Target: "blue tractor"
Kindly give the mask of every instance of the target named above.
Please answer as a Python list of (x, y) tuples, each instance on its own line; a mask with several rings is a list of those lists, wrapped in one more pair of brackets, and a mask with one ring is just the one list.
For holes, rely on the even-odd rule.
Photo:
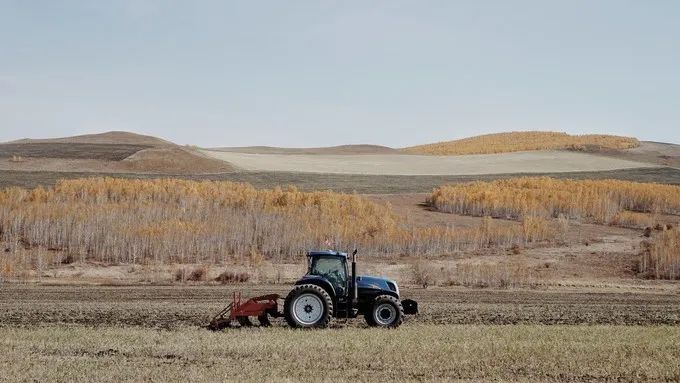
[(351, 275), (348, 269), (348, 254), (335, 251), (315, 251), (307, 253), (308, 263), (308, 271), (297, 283), (285, 299), (283, 314), (288, 324), (296, 328), (318, 328), (327, 326), (332, 318), (354, 318), (362, 314), (369, 326), (384, 327), (398, 327), (403, 321), (405, 315), (418, 314), (417, 302), (409, 299), (401, 300), (399, 288), (396, 282), (385, 278), (356, 275), (356, 250), (353, 251), (351, 265)]
[(269, 316), (284, 317), (289, 326), (296, 328), (323, 328), (328, 326), (332, 318), (355, 318), (362, 314), (368, 326), (394, 328), (402, 324), (405, 315), (417, 315), (418, 307), (416, 301), (408, 299), (401, 300), (399, 288), (396, 282), (385, 278), (369, 276), (356, 276), (356, 250), (351, 254), (351, 275), (347, 254), (335, 251), (312, 251), (307, 254), (308, 264), (307, 273), (295, 283), (294, 287), (285, 298), (283, 312), (279, 312), (278, 307), (279, 294), (271, 294), (252, 298), (242, 301), (239, 293), (234, 293), (232, 302), (215, 316), (207, 327), (212, 330), (220, 330), (228, 327), (237, 322), (241, 327), (253, 325), (249, 318), (256, 317), (261, 326), (270, 326)]

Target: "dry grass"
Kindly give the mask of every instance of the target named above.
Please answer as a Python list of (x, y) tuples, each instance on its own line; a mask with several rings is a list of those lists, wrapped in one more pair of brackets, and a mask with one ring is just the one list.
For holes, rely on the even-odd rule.
[(651, 277), (659, 279), (680, 279), (680, 229), (675, 228), (670, 230), (663, 230), (661, 234), (652, 242), (644, 242), (645, 247), (641, 256), (640, 267), (640, 271)]
[(4, 351), (0, 356), (3, 378), (9, 381), (67, 381), (72, 382), (167, 381), (330, 381), (349, 382), (382, 380), (395, 382), (468, 380), (475, 381), (613, 381), (626, 382), (649, 381), (677, 381), (680, 377), (680, 354), (676, 351), (680, 340), (680, 327), (602, 326), (482, 326), (474, 325), (452, 326), (412, 325), (393, 330), (351, 328), (314, 331), (296, 331), (283, 328), (242, 330), (219, 333), (187, 328), (174, 331), (162, 331), (138, 328), (86, 328), (80, 327), (0, 328), (0, 343)]
[(489, 288), (504, 289), (514, 287), (526, 287), (533, 286), (536, 281), (533, 270), (522, 260), (511, 259), (506, 262), (486, 262), (460, 263), (454, 266), (444, 267), (420, 261), (413, 265), (413, 275), (414, 283), (423, 287), (432, 286), (461, 286), (479, 288)]
[(27, 250), (42, 249), (55, 256), (50, 262), (60, 263), (65, 255), (78, 262), (87, 260), (108, 263), (152, 264), (187, 263), (227, 264), (234, 261), (258, 263), (265, 259), (280, 261), (304, 253), (307, 249), (329, 247), (347, 249), (357, 246), (366, 254), (445, 254), (457, 251), (555, 240), (566, 229), (555, 222), (537, 218), (527, 219), (523, 225), (498, 225), (488, 217), (480, 226), (469, 228), (442, 227), (422, 228), (411, 226), (394, 213), (389, 205), (379, 204), (355, 195), (327, 192), (301, 192), (294, 188), (257, 189), (247, 184), (223, 182), (200, 182), (176, 180), (158, 180), (150, 181), (101, 178), (58, 182), (54, 188), (38, 188), (31, 190), (12, 188), (0, 192), (0, 242), (11, 244), (8, 256), (25, 268), (29, 264)]
[(571, 135), (560, 132), (531, 132), (514, 132), (483, 135), (452, 141), (415, 146), (404, 149), (407, 153), (420, 154), (443, 155), (485, 154), (523, 151), (568, 149), (573, 150), (600, 149), (627, 149), (636, 147), (640, 145), (639, 141), (635, 138), (607, 135)]
[(545, 177), (525, 177), (491, 182), (476, 182), (443, 186), (434, 190), (428, 200), (429, 204), (441, 211), (468, 215), (516, 218), (527, 217), (558, 217), (562, 215), (569, 218), (590, 220), (597, 223), (649, 224), (649, 218), (629, 212), (680, 214), (680, 186), (643, 183), (612, 180), (563, 180)]

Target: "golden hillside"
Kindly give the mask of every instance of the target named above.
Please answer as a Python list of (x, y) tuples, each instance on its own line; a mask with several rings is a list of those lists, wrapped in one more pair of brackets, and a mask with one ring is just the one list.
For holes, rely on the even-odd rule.
[(561, 132), (550, 132), (532, 131), (530, 132), (516, 132), (500, 133), (476, 136), (463, 139), (416, 146), (405, 148), (405, 152), (414, 154), (445, 155), (484, 154), (523, 151), (546, 150), (559, 150), (612, 149), (627, 149), (639, 146), (639, 142), (636, 138), (608, 135), (571, 135)]

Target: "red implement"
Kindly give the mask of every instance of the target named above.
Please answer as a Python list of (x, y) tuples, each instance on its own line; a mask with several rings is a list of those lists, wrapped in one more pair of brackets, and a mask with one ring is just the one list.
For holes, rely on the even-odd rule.
[(272, 294), (251, 298), (244, 301), (241, 300), (241, 294), (234, 292), (232, 302), (215, 316), (211, 321), (207, 328), (217, 331), (231, 326), (232, 322), (236, 321), (243, 327), (254, 325), (248, 317), (257, 317), (261, 326), (270, 326), (268, 315), (276, 317), (280, 316), (278, 309), (278, 303), (279, 295)]

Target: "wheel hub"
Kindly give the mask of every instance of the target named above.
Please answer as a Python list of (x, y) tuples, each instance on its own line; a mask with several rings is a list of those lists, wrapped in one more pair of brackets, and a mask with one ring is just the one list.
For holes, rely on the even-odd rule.
[(397, 318), (397, 312), (396, 308), (392, 305), (388, 303), (383, 303), (374, 309), (374, 319), (377, 323), (381, 325), (386, 326), (392, 325)]
[(312, 325), (318, 322), (322, 317), (324, 313), (324, 306), (320, 297), (315, 294), (307, 293), (309, 294), (302, 294), (295, 299), (292, 304), (292, 315), (297, 322), (303, 325)]

